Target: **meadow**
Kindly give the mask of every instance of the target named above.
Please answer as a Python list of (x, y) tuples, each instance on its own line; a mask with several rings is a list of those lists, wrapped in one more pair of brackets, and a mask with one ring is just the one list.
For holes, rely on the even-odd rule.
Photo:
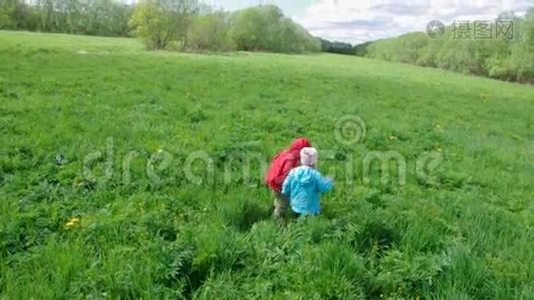
[[(431, 69), (348, 56), (245, 53), (203, 55), (144, 50), (142, 43), (133, 39), (107, 38), (0, 31), (0, 299), (410, 299), (534, 299), (534, 87)], [(297, 137), (308, 136), (320, 152), (319, 169), (336, 177), (335, 190), (323, 198), (323, 215), (280, 224), (270, 219), (271, 195), (262, 182), (261, 165)], [(381, 180), (380, 163), (365, 164), (372, 155), (403, 159), (407, 165), (399, 171), (392, 158), (383, 171), (390, 173), (389, 180)], [(340, 120), (358, 120), (356, 127), (340, 127)], [(242, 169), (251, 160), (249, 177)]]

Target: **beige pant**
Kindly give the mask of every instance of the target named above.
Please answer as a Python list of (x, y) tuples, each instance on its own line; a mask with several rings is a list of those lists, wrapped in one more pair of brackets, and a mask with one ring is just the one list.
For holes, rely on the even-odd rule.
[(289, 203), (288, 199), (280, 193), (275, 192), (274, 195), (274, 208), (273, 217), (276, 218), (282, 218), (285, 216)]

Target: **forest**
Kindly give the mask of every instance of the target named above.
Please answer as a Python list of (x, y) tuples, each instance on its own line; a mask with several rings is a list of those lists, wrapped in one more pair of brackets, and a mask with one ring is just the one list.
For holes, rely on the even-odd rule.
[(0, 3), (0, 29), (4, 29), (105, 36), (137, 36), (144, 41), (148, 49), (154, 50), (165, 49), (184, 51), (260, 51), (290, 53), (317, 52), (321, 50), (320, 41), (303, 28), (284, 15), (279, 7), (271, 5), (264, 5), (231, 12), (219, 11), (196, 0), (143, 0), (134, 5), (108, 0), (85, 1), (81, 0), (40, 0), (30, 3), (20, 0), (7, 0)]

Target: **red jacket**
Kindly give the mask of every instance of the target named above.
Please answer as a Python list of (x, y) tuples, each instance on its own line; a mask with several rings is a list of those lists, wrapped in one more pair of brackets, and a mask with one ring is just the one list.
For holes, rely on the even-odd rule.
[(299, 138), (294, 141), (290, 148), (283, 151), (277, 154), (273, 159), (271, 163), (265, 179), (266, 184), (275, 192), (280, 192), (283, 183), (289, 172), (294, 168), (300, 165), (300, 152), (303, 148), (312, 146), (309, 140), (305, 138)]

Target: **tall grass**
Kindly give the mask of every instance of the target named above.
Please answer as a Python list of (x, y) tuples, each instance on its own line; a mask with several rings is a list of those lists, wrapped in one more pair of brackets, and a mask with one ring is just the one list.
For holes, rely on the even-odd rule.
[[(298, 56), (238, 53), (234, 55), (207, 56), (161, 52), (147, 53), (131, 40), (22, 33), (0, 32), (0, 299), (217, 298), (334, 299), (529, 299), (534, 297), (532, 184), (534, 180), (532, 118), (534, 91), (532, 87), (359, 58), (328, 55)], [(283, 224), (270, 220), (271, 196), (262, 183), (257, 163), (249, 181), (241, 175), (239, 157), (254, 153), (268, 158), (301, 134), (309, 137), (321, 153), (319, 169), (337, 176), (335, 191), (323, 199), (324, 212), (320, 217), (300, 219)], [(364, 156), (371, 151), (397, 151), (407, 160), (407, 184), (398, 185), (393, 171), (389, 183), (382, 184), (376, 164), (366, 181), (362, 176)], [(335, 139), (335, 121), (346, 114), (360, 116), (367, 124), (367, 134), (358, 145), (344, 145)], [(198, 186), (183, 172), (188, 157), (200, 149), (212, 157), (215, 177), (211, 183), (201, 162), (191, 167), (205, 181)], [(441, 152), (442, 158), (430, 184), (416, 175), (416, 160), (427, 151)], [(92, 181), (83, 176), (84, 160), (99, 151), (103, 156), (90, 169), (99, 180)], [(345, 180), (347, 160), (353, 159), (353, 184)], [(223, 180), (225, 165), (235, 172), (228, 183)], [(106, 177), (107, 162), (112, 164), (111, 176)], [(123, 163), (131, 155), (130, 165)], [(125, 165), (129, 176), (125, 182)]]

